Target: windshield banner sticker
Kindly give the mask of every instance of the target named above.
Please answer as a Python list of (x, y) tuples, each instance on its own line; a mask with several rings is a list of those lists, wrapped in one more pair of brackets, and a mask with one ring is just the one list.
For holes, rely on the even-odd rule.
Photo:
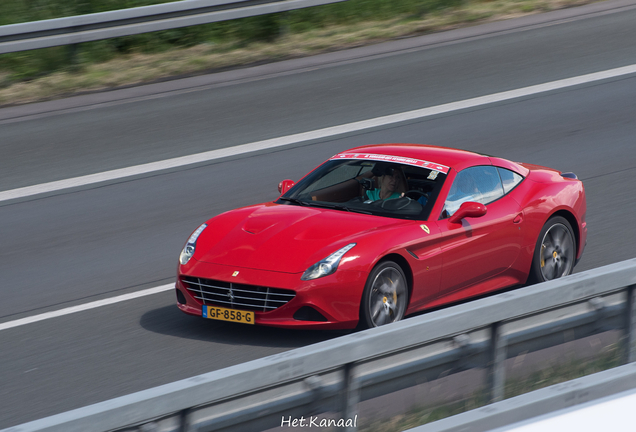
[(375, 154), (371, 154), (354, 153), (350, 154), (340, 154), (333, 157), (330, 159), (363, 159), (379, 161), (393, 162), (408, 165), (426, 168), (446, 174), (448, 173), (449, 167), (426, 161), (406, 157)]

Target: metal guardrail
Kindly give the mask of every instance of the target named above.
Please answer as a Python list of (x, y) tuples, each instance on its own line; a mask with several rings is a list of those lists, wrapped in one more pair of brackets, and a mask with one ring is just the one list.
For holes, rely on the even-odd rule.
[[(572, 339), (615, 329), (623, 329), (622, 343), (626, 362), (636, 361), (636, 258), (553, 281), (511, 291), (415, 317), (393, 324), (353, 334), (205, 374), (11, 428), (6, 432), (49, 431), (71, 432), (135, 431), (260, 431), (281, 425), (281, 420), (311, 416), (317, 413), (340, 413), (340, 420), (354, 420), (359, 402), (451, 373), (474, 368), (485, 368), (491, 402), (502, 400), (505, 381), (505, 360), (523, 351), (533, 351), (556, 345)], [(348, 430), (356, 430), (352, 423)]]
[(72, 45), (80, 43), (105, 39), (223, 21), (274, 13), (338, 2), (347, 0), (187, 0), (148, 6), (77, 16), (0, 26), (0, 54), (64, 45)]

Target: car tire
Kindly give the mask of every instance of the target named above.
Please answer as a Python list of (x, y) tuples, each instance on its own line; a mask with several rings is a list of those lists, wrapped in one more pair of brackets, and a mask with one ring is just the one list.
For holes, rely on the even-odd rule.
[(576, 262), (576, 240), (570, 223), (564, 218), (560, 216), (556, 216), (549, 219), (542, 229), (538, 237), (533, 256), (531, 270), (528, 279), (529, 283), (538, 283), (555, 279), (571, 274)]
[(409, 293), (405, 275), (401, 267), (396, 263), (392, 261), (382, 261), (371, 272), (367, 280), (362, 298), (360, 310), (360, 318), (358, 328), (362, 329), (374, 327), (398, 321), (403, 318), (407, 308), (408, 303)]

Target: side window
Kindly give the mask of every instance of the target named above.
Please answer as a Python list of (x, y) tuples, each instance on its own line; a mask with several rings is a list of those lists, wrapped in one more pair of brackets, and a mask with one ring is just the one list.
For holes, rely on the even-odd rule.
[(514, 172), (507, 169), (497, 167), (497, 169), (501, 178), (505, 194), (509, 193), (513, 189), (523, 180), (522, 176)]
[(492, 166), (478, 166), (465, 169), (458, 173), (452, 185), (445, 203), (444, 210), (441, 217), (447, 217), (453, 214), (459, 208), (462, 203), (469, 201), (478, 202), (483, 204), (487, 204), (496, 200), (504, 195), (504, 191), (500, 177), (496, 167)]

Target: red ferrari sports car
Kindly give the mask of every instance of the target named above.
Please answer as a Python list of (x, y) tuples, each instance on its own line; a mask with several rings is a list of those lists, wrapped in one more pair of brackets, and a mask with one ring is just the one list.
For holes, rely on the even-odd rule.
[(212, 218), (195, 230), (181, 252), (176, 285), (178, 307), (184, 312), (210, 319), (283, 327), (332, 329), (377, 326), (401, 320), (405, 315), (520, 284), (557, 279), (571, 273), (586, 244), (586, 200), (583, 184), (575, 175), (540, 166), (519, 163), (462, 150), (414, 144), (386, 144), (354, 148), (333, 156), (298, 182), (283, 180), (279, 185), (280, 197), (274, 201), (233, 210)]

